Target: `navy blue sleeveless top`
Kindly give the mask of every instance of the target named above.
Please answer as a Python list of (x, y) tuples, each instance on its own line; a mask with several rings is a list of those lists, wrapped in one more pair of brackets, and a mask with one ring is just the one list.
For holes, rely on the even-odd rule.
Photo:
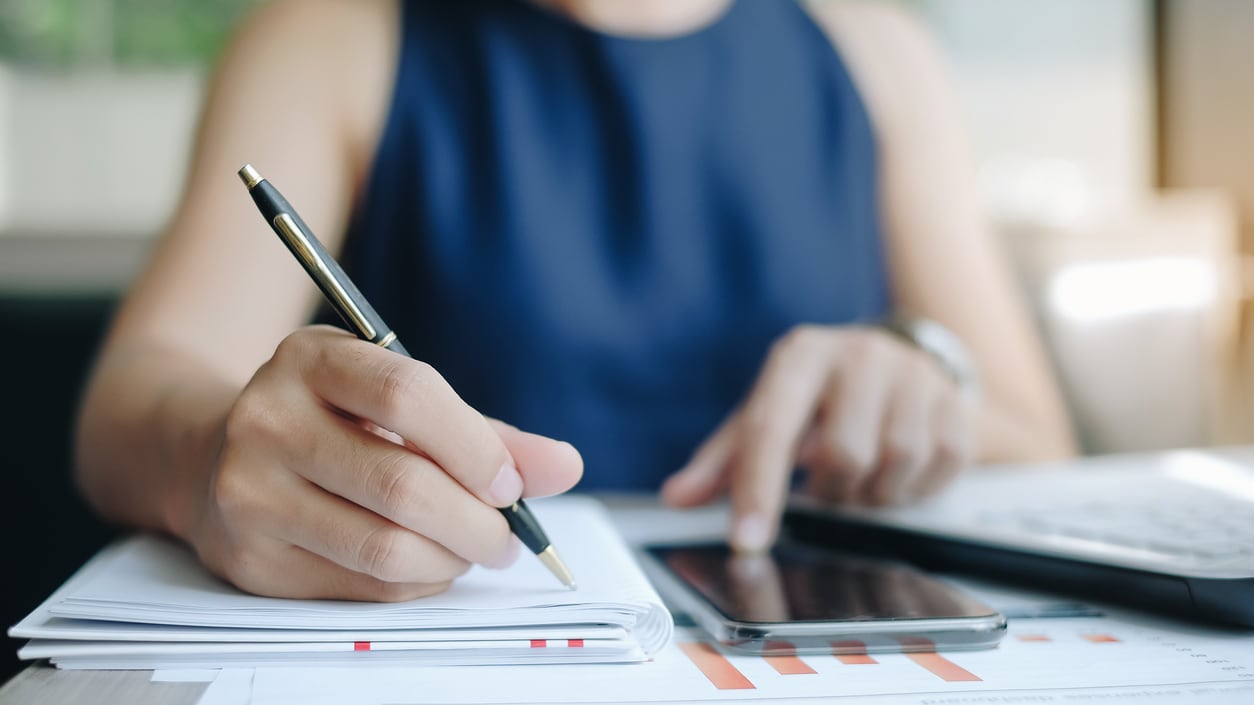
[(878, 318), (889, 306), (877, 210), (875, 143), (865, 109), (837, 52), (803, 9), (784, 0), (740, 0), (705, 28), (662, 40), (601, 34), (523, 0), (403, 1), (403, 35), (394, 98), (369, 179), (352, 221), (343, 256), (350, 273), (414, 356), (433, 365), (468, 403), (487, 415), (575, 444), (586, 460), (582, 489), (654, 488), (680, 466), (747, 392), (772, 341), (798, 323), (843, 323)]

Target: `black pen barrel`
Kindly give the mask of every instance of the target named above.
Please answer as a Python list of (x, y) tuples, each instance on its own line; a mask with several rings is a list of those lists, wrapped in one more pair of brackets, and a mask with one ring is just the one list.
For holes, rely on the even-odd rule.
[(538, 554), (549, 548), (550, 542), (534, 516), (521, 499), (512, 505), (500, 509), (507, 521), (512, 531), (531, 552)]
[(409, 356), (395, 335), (299, 215), (276, 188), (262, 178), (248, 189), (258, 208), (286, 246), (303, 266), (347, 326), (361, 338), (403, 355)]

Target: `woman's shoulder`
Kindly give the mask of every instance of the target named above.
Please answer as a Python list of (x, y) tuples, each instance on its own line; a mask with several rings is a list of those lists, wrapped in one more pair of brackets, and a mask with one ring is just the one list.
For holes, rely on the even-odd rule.
[[(326, 139), (341, 141), (353, 156), (354, 168), (365, 169), (372, 154), (390, 100), (399, 40), (399, 0), (272, 0), (257, 7), (239, 26), (218, 64), (218, 82), (233, 85), (222, 92), (228, 108), (260, 117), (259, 110), (277, 122), (303, 118), (325, 125)], [(239, 105), (240, 98), (250, 98), (249, 105)]]
[(930, 33), (917, 16), (906, 8), (893, 3), (870, 0), (800, 0), (801, 4), (844, 53), (851, 53), (853, 60), (889, 64), (899, 68), (922, 62), (933, 63), (937, 55)]
[(238, 48), (255, 42), (292, 53), (302, 51), (307, 59), (315, 55), (344, 59), (344, 51), (359, 50), (389, 39), (394, 34), (399, 12), (399, 0), (271, 0), (261, 4), (241, 23), (231, 48)]
[(861, 92), (879, 132), (891, 134), (910, 127), (920, 113), (925, 113), (940, 101), (950, 101), (953, 92), (945, 60), (924, 23), (908, 10), (895, 4), (865, 0), (802, 0), (802, 4), (841, 53)]
[(320, 28), (333, 32), (338, 29), (342, 32), (351, 32), (372, 23), (376, 25), (392, 22), (398, 10), (399, 0), (269, 0), (258, 5), (246, 19), (243, 26), (262, 26), (279, 32), (286, 28), (315, 29)]

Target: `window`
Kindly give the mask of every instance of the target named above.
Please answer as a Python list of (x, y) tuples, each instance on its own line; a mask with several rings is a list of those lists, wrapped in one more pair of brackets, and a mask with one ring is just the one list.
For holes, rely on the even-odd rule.
[(205, 63), (215, 55), (232, 26), (256, 0), (6, 0), (0, 4), (0, 60), (23, 67), (68, 69), (87, 67), (132, 66), (182, 66)]

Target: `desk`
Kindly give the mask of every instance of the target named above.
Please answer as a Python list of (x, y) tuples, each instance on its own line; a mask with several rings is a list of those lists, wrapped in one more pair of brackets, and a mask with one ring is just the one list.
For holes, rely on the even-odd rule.
[[(198, 701), (207, 686), (200, 683), (151, 683), (149, 672), (62, 671), (40, 663), (25, 670), (0, 690), (0, 705), (23, 705), (54, 702), (75, 705), (90, 703), (120, 703), (144, 705), (189, 705)], [(724, 508), (714, 507), (676, 515), (667, 513), (664, 517), (654, 501), (627, 497), (603, 497), (624, 537), (633, 544), (682, 537), (697, 539), (721, 534), (726, 520)], [(1178, 701), (1171, 698), (1172, 689), (1188, 691), (1191, 686), (1206, 687), (1205, 678), (1183, 686), (1145, 687), (1129, 685), (1138, 682), (1116, 674), (1116, 663), (1109, 662), (1098, 680), (1090, 679), (1089, 686), (1068, 691), (1068, 700), (1099, 702), (1113, 697), (1120, 702), (1164, 704)], [(1228, 683), (1187, 700), (1191, 705), (1248, 702), (1254, 695), (1254, 682)], [(967, 652), (962, 656), (951, 656), (981, 674), (990, 675), (1008, 661), (996, 658), (999, 652)], [(980, 691), (936, 691), (925, 696), (937, 702), (967, 702), (981, 695)], [(844, 702), (918, 703), (923, 695), (903, 695), (884, 698), (856, 697)], [(1046, 620), (1050, 624), (1032, 628), (1042, 635), (1020, 636), (1019, 642), (1049, 642), (1048, 632), (1066, 620)], [(1179, 643), (1157, 645), (1153, 648), (1195, 652), (1183, 656), (1172, 653), (1172, 658), (1199, 657), (1205, 661), (1206, 655)], [(1244, 640), (1240, 648), (1242, 666), (1253, 666), (1244, 657), (1247, 653)], [(1126, 619), (1122, 627), (1134, 632), (1142, 620), (1137, 618), (1136, 625)], [(1003, 690), (986, 693), (996, 698), (1012, 691)], [(1035, 687), (1016, 692), (1031, 697)], [(1104, 637), (1092, 641), (1119, 642), (1116, 638)], [(1011, 651), (1017, 644), (1008, 642), (1002, 649)], [(853, 681), (841, 680), (847, 689)], [(1093, 685), (1126, 687), (1112, 689)], [(1145, 617), (1146, 625), (1157, 620)], [(1059, 686), (1051, 675), (1049, 683)], [(875, 676), (877, 684), (883, 676)]]
[(0, 689), (0, 705), (31, 705), (53, 703), (68, 705), (104, 703), (124, 703), (132, 705), (195, 705), (206, 687), (205, 683), (151, 683), (149, 672), (135, 671), (62, 671), (44, 663), (38, 663), (21, 672)]

